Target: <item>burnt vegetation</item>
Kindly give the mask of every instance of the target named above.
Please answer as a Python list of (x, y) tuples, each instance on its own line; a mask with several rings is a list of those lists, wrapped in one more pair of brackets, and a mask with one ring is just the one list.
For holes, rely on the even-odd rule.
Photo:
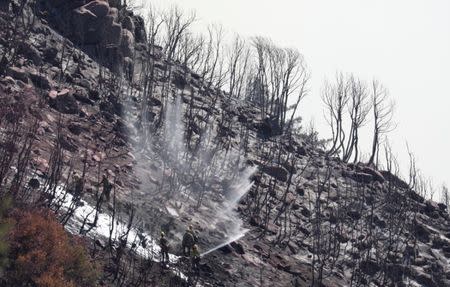
[[(314, 128), (303, 128), (299, 111), (303, 100), (308, 94), (310, 72), (301, 53), (297, 49), (279, 47), (264, 37), (245, 39), (237, 35), (228, 40), (221, 26), (209, 26), (205, 34), (196, 35), (191, 28), (197, 17), (176, 8), (165, 11), (149, 10), (141, 18), (121, 1), (55, 1), (9, 0), (0, 2), (0, 262), (1, 285), (8, 286), (181, 286), (200, 284), (204, 286), (266, 286), (267, 282), (275, 286), (448, 286), (450, 278), (447, 262), (450, 258), (449, 191), (444, 185), (441, 190), (442, 204), (431, 201), (435, 193), (431, 183), (420, 172), (410, 151), (409, 178), (401, 179), (399, 165), (386, 137), (395, 126), (393, 119), (394, 105), (381, 83), (375, 80), (368, 84), (354, 75), (338, 73), (334, 81), (324, 84), (322, 98), (332, 137), (322, 141)], [(144, 237), (146, 233), (157, 239), (161, 230), (175, 237), (175, 226), (186, 224), (191, 216), (216, 201), (223, 201), (227, 189), (249, 165), (258, 169), (251, 177), (253, 185), (236, 207), (248, 231), (244, 238), (225, 246), (202, 262), (200, 272), (193, 273), (189, 262), (179, 261), (168, 271), (160, 265), (155, 243)], [(178, 211), (188, 212), (181, 222), (177, 222), (160, 206), (170, 201)], [(361, 147), (361, 128), (371, 124), (372, 146)], [(100, 236), (95, 229), (103, 224), (108, 231)], [(144, 153), (150, 146), (159, 158)], [(147, 156), (144, 167), (140, 159)], [(169, 121), (180, 125), (167, 126)], [(366, 159), (363, 150), (370, 150)]]

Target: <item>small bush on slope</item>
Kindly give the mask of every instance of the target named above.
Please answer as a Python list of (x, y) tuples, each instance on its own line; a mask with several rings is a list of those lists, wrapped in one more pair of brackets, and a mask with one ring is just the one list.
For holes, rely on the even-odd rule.
[(0, 277), (2, 277), (4, 270), (8, 264), (8, 255), (9, 247), (7, 239), (7, 236), (11, 228), (10, 220), (7, 220), (5, 217), (7, 213), (11, 206), (11, 201), (10, 197), (0, 198)]
[(92, 262), (83, 245), (78, 239), (70, 237), (56, 220), (51, 212), (45, 211), (24, 211), (15, 209), (11, 215), (11, 220), (13, 225), (9, 233), (9, 265), (4, 275), (8, 285), (15, 286), (69, 287), (74, 286), (95, 286), (98, 278), (99, 268)]

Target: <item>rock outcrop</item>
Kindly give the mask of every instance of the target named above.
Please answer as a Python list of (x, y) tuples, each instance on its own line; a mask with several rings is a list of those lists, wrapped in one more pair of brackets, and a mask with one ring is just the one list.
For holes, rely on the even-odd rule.
[[(135, 56), (135, 44), (146, 42), (146, 35), (144, 21), (141, 17), (135, 15), (118, 1), (99, 0), (85, 1), (43, 1), (40, 8), (49, 23), (56, 29), (68, 37), (71, 41), (100, 62), (115, 70), (119, 69), (118, 63), (124, 64), (124, 59)], [(33, 51), (27, 48), (26, 53), (33, 53)], [(33, 55), (32, 60), (38, 60), (37, 56)]]

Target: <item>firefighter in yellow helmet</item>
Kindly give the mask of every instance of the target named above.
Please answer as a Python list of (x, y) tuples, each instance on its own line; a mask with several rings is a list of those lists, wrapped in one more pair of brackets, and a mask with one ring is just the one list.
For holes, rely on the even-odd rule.
[(197, 272), (199, 271), (200, 261), (200, 254), (198, 246), (195, 243), (192, 247), (191, 257), (192, 261), (192, 266), (193, 270)]

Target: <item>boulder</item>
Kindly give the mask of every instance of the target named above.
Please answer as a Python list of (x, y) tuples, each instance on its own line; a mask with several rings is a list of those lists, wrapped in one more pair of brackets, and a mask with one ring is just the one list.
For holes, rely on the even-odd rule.
[(299, 249), (301, 248), (294, 242), (293, 241), (289, 241), (287, 245), (287, 246), (292, 254), (297, 254)]
[(261, 227), (261, 220), (259, 216), (252, 216), (251, 218), (250, 216), (249, 223), (250, 225), (256, 227)]
[(378, 215), (375, 215), (373, 219), (374, 224), (380, 228), (382, 228), (382, 229), (387, 227), (387, 224), (385, 220), (379, 218)]
[(301, 214), (306, 217), (310, 217), (311, 216), (311, 212), (305, 207), (303, 207), (301, 211)]
[(377, 262), (373, 260), (365, 260), (367, 261), (362, 261), (360, 264), (360, 268), (362, 272), (370, 276), (375, 276), (381, 269), (381, 268)]
[(42, 58), (39, 51), (33, 46), (30, 44), (26, 42), (21, 42), (21, 43), (18, 48), (18, 53), (25, 57), (27, 59), (31, 60), (36, 66), (40, 66), (42, 63)]
[(359, 220), (361, 217), (361, 213), (359, 211), (355, 210), (349, 210), (348, 212), (347, 210), (347, 215), (354, 220)]
[(417, 193), (414, 191), (410, 190), (408, 193), (411, 198), (412, 199), (417, 202), (422, 203), (426, 200), (425, 199)]
[(237, 242), (234, 242), (230, 243), (230, 245), (234, 250), (236, 253), (241, 255), (245, 254), (245, 251), (242, 245), (243, 244), (241, 244)]
[(124, 18), (122, 22), (122, 27), (133, 33), (134, 33), (135, 29), (135, 26), (133, 20), (130, 16), (128, 16)]
[(134, 53), (134, 37), (131, 31), (127, 30), (122, 30), (121, 45), (121, 51), (123, 56), (126, 57), (132, 57)]
[(3, 78), (0, 78), (0, 81), (5, 84), (8, 85), (14, 85), (16, 84), (16, 80), (14, 80), (11, 76), (7, 76)]
[(58, 8), (74, 9), (81, 6), (85, 4), (86, 0), (72, 0), (68, 1), (68, 0), (63, 1), (59, 0), (51, 0), (49, 1), (48, 1), (53, 7)]
[(137, 43), (145, 43), (147, 39), (147, 35), (145, 26), (145, 22), (143, 18), (138, 16), (137, 16), (133, 18), (134, 22), (134, 33), (135, 39)]
[(114, 7), (110, 7), (109, 14), (108, 13), (107, 17), (110, 17), (114, 20), (111, 22), (115, 22), (118, 23), (119, 21), (119, 11), (118, 9)]
[(94, 102), (90, 99), (89, 98), (86, 94), (86, 93), (80, 90), (79, 90), (74, 93), (74, 97), (77, 101), (81, 103), (90, 105), (94, 105)]
[(50, 99), (50, 106), (56, 110), (62, 113), (67, 114), (78, 114), (80, 110), (78, 104), (76, 100), (70, 92), (67, 92), (63, 91), (63, 93), (58, 94), (56, 98), (54, 99)]
[(367, 173), (361, 172), (348, 171), (344, 170), (343, 172), (342, 170), (342, 176), (348, 178), (350, 178), (357, 182), (362, 183), (368, 184), (374, 181), (374, 179), (372, 175)]
[(347, 234), (342, 233), (338, 232), (336, 232), (335, 235), (337, 239), (340, 243), (346, 243), (350, 240)]
[[(85, 45), (96, 44), (100, 43), (100, 36), (96, 33), (97, 31), (95, 23), (96, 23), (97, 19), (96, 15), (91, 12), (83, 7), (74, 10), (72, 14), (72, 31), (74, 31), (73, 37), (75, 42)], [(90, 29), (91, 33), (87, 33)]]
[(121, 25), (117, 23), (113, 23), (105, 29), (104, 37), (104, 41), (106, 45), (118, 45), (121, 43), (122, 31)]
[(162, 104), (162, 102), (160, 100), (153, 97), (148, 100), (148, 104), (153, 107), (156, 106), (161, 106)]
[(280, 181), (285, 182), (287, 181), (288, 177), (288, 171), (284, 167), (272, 165), (263, 165), (260, 167), (260, 171), (267, 174), (272, 177)]
[(62, 148), (70, 152), (77, 152), (78, 150), (78, 148), (74, 142), (72, 138), (68, 137), (60, 137), (60, 141), (59, 142)]
[(24, 69), (17, 67), (9, 67), (6, 74), (17, 80), (19, 80), (25, 83), (29, 82), (28, 81), (28, 74)]
[(229, 254), (233, 252), (233, 248), (229, 245), (226, 245), (220, 248), (218, 249), (225, 254)]
[(447, 206), (443, 203), (438, 203), (438, 206), (441, 211), (446, 211), (447, 210)]
[(97, 17), (98, 18), (102, 18), (108, 15), (110, 7), (107, 1), (93, 0), (95, 1), (92, 1), (83, 6), (83, 8), (87, 10)]
[(45, 89), (47, 90), (51, 88), (52, 84), (47, 75), (41, 73), (36, 71), (32, 71), (29, 76), (31, 80), (35, 86), (41, 89)]
[(87, 130), (80, 125), (75, 123), (74, 123), (72, 123), (68, 125), (68, 129), (71, 133), (75, 135), (80, 135), (83, 131)]
[(432, 239), (432, 248), (439, 249), (443, 248), (444, 247), (450, 247), (450, 243), (449, 245), (448, 241), (444, 240), (438, 236), (434, 236)]
[(431, 233), (426, 227), (419, 223), (417, 221), (414, 225), (415, 233), (417, 237), (420, 241), (424, 243), (428, 243), (430, 240)]
[(43, 173), (47, 172), (49, 168), (49, 164), (47, 160), (43, 158), (39, 157), (36, 158), (32, 160), (33, 164), (36, 168), (38, 170), (42, 172)]
[(57, 64), (58, 60), (57, 57), (58, 53), (58, 49), (55, 47), (47, 47), (43, 52), (43, 57), (45, 61), (46, 62), (50, 63), (54, 65)]
[(37, 189), (40, 187), (40, 181), (38, 179), (34, 178), (33, 178), (29, 180), (28, 185), (30, 188)]
[(386, 180), (390, 182), (396, 186), (403, 189), (409, 189), (409, 185), (404, 181), (397, 176), (388, 171), (380, 171), (380, 172), (385, 179)]
[(273, 129), (269, 121), (267, 120), (258, 124), (257, 127), (258, 133), (260, 137), (264, 138), (268, 138), (272, 136), (273, 136)]
[(420, 271), (417, 272), (417, 273), (413, 275), (413, 278), (422, 286), (436, 286), (430, 274), (425, 273)]
[(386, 180), (385, 179), (382, 174), (378, 171), (369, 167), (364, 167), (362, 170), (363, 173), (370, 174), (374, 179), (374, 180), (379, 182), (382, 183)]
[(305, 191), (304, 188), (303, 188), (299, 186), (297, 186), (296, 189), (296, 193), (301, 196), (304, 196), (305, 195)]
[(296, 153), (301, 156), (306, 156), (307, 154), (306, 148), (303, 146), (298, 146), (296, 150)]
[(98, 91), (97, 90), (89, 89), (88, 94), (89, 99), (95, 102), (100, 100), (100, 95)]
[(54, 90), (51, 90), (48, 94), (49, 98), (52, 99), (56, 99), (58, 95), (58, 92)]
[(369, 184), (369, 183), (373, 182), (374, 179), (372, 175), (367, 173), (362, 172), (358, 172), (353, 174), (353, 179), (358, 182), (363, 183)]
[(386, 274), (392, 281), (397, 283), (402, 281), (403, 274), (405, 270), (404, 269), (403, 265), (397, 264), (388, 264), (386, 267)]

